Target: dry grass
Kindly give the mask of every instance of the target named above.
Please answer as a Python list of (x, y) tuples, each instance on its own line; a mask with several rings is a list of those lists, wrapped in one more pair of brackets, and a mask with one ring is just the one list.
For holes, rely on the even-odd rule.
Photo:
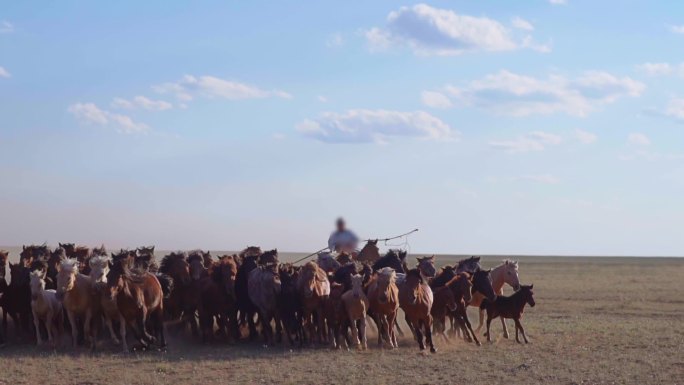
[[(496, 342), (478, 347), (458, 340), (447, 344), (438, 339), (438, 354), (420, 354), (415, 343), (407, 338), (400, 342), (401, 348), (395, 351), (372, 349), (366, 352), (337, 352), (323, 348), (292, 351), (288, 348), (263, 348), (256, 344), (231, 346), (219, 345), (206, 346), (181, 340), (172, 340), (168, 352), (122, 355), (113, 348), (95, 354), (67, 349), (56, 353), (25, 344), (11, 344), (0, 351), (0, 384), (73, 383), (103, 384), (212, 383), (381, 384), (413, 383), (526, 384), (537, 383), (560, 384), (675, 384), (684, 382), (684, 335), (682, 317), (684, 313), (684, 259), (618, 258), (557, 258), (521, 257), (521, 281), (534, 284), (537, 307), (527, 310), (523, 323), (530, 338), (530, 345), (521, 345), (501, 337), (500, 323), (493, 323)], [(493, 267), (499, 259), (485, 258), (484, 265)], [(441, 263), (452, 262), (454, 257), (438, 258)]]

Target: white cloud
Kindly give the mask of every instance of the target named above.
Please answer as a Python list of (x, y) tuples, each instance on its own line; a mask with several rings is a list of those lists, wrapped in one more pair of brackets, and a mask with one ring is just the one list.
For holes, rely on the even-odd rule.
[(671, 74), (673, 72), (673, 68), (670, 64), (665, 62), (659, 63), (647, 62), (636, 66), (638, 70), (645, 73), (650, 76), (654, 76), (665, 75)]
[(115, 128), (118, 131), (124, 133), (138, 133), (147, 131), (149, 128), (146, 124), (133, 121), (129, 116), (113, 113), (99, 108), (93, 103), (75, 103), (68, 107), (68, 112), (72, 114), (78, 120), (84, 124)]
[(668, 28), (670, 32), (677, 34), (684, 34), (684, 25), (669, 25)]
[(398, 111), (355, 109), (344, 113), (326, 112), (316, 119), (308, 119), (296, 125), (296, 129), (304, 135), (317, 140), (330, 143), (366, 143), (370, 142), (385, 143), (392, 137), (409, 137), (439, 140), (449, 140), (456, 139), (458, 135), (450, 126), (439, 119), (423, 111), (407, 112)]
[(574, 133), (577, 140), (584, 144), (593, 144), (597, 142), (598, 138), (596, 134), (580, 129), (576, 129)]
[(13, 24), (5, 20), (1, 21), (0, 22), (0, 34), (6, 34), (13, 33), (15, 29)]
[(153, 100), (143, 96), (137, 96), (130, 100), (119, 98), (115, 98), (110, 105), (114, 108), (125, 109), (134, 109), (141, 108), (146, 110), (159, 111), (167, 110), (172, 108), (174, 106), (170, 103), (165, 101), (159, 100)]
[(11, 76), (11, 75), (4, 67), (0, 66), (0, 78), (10, 78)]
[(331, 47), (335, 47), (342, 46), (345, 42), (345, 41), (343, 37), (340, 33), (333, 33), (326, 41), (326, 46)]
[(553, 5), (565, 5), (567, 4), (567, 0), (548, 0), (549, 3)]
[(630, 133), (628, 136), (628, 140), (630, 144), (641, 146), (647, 146), (651, 144), (651, 142), (649, 138), (645, 135), (641, 133)]
[(317, 100), (322, 103), (326, 103), (328, 102), (328, 98), (322, 95), (318, 95), (320, 96), (317, 96)]
[(665, 115), (678, 121), (684, 121), (684, 99), (678, 98), (672, 98), (668, 103), (665, 111)]
[[(395, 11), (390, 12), (387, 17), (385, 26), (372, 28), (364, 32), (371, 50), (383, 50), (395, 45), (410, 47), (415, 53), (423, 55), (457, 55), (465, 52), (480, 51), (506, 51), (531, 47), (518, 40), (511, 31), (498, 21), (485, 17), (477, 17), (458, 14), (451, 10), (435, 8), (425, 4), (418, 4), (411, 7), (402, 7)], [(520, 18), (518, 25), (532, 26)]]
[(524, 153), (536, 151), (543, 151), (550, 146), (553, 146), (561, 144), (563, 140), (561, 136), (541, 131), (534, 131), (511, 140), (497, 141), (492, 141), (488, 144), (493, 148), (503, 150), (509, 153)]
[(421, 99), (423, 104), (429, 107), (436, 108), (448, 108), (452, 107), (451, 101), (447, 96), (442, 93), (433, 91), (423, 91), (421, 95)]
[(628, 77), (618, 77), (606, 72), (588, 71), (575, 78), (558, 75), (553, 75), (543, 78), (521, 75), (503, 70), (497, 73), (488, 75), (480, 80), (471, 81), (463, 87), (445, 86), (444, 91), (453, 99), (459, 100), (461, 105), (473, 106), (506, 115), (521, 116), (561, 113), (577, 116), (585, 116), (601, 105), (612, 103), (623, 97), (637, 97), (644, 91), (645, 85)]
[(154, 90), (160, 93), (168, 93), (173, 94), (180, 100), (185, 101), (189, 101), (199, 96), (210, 98), (222, 98), (230, 100), (253, 99), (257, 99), (274, 97), (290, 99), (292, 95), (280, 90), (264, 90), (254, 86), (234, 81), (219, 78), (211, 76), (201, 76), (197, 77), (190, 75), (185, 75), (180, 81), (161, 84), (153, 87)]
[(511, 25), (515, 28), (527, 31), (532, 31), (534, 30), (534, 26), (528, 21), (519, 17), (514, 17), (511, 22)]

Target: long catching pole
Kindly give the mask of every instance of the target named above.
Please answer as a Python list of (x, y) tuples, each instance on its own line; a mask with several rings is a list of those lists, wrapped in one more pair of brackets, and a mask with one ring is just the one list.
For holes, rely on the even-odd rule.
[[(419, 229), (417, 228), (410, 231), (400, 235), (392, 237), (381, 239), (370, 239), (362, 240), (366, 242), (371, 241), (381, 241), (385, 242), (396, 239), (400, 238), (405, 237), (419, 231)], [(325, 247), (315, 252), (301, 258), (294, 262), (292, 264), (296, 264), (313, 256), (318, 254), (319, 253), (330, 249), (329, 247)]]

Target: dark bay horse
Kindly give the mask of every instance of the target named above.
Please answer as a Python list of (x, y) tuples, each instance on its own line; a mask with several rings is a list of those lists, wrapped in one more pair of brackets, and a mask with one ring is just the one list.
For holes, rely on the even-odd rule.
[(296, 286), (298, 272), (296, 267), (290, 264), (284, 264), (279, 268), (279, 272), (281, 284), (281, 289), (278, 301), (278, 310), (280, 319), (290, 346), (294, 346), (294, 342), (292, 336), (294, 333), (295, 338), (302, 345), (304, 338), (304, 331), (298, 315), (302, 312)]
[(361, 250), (355, 258), (357, 261), (369, 263), (374, 264), (380, 257), (379, 253), (379, 249), (377, 246), (378, 240), (368, 240), (365, 246)]
[(3, 310), (3, 330), (6, 336), (7, 328), (7, 322), (8, 316), (12, 318), (15, 329), (19, 335), (22, 331), (27, 334), (30, 329), (31, 307), (30, 269), (21, 263), (13, 264), (9, 262), (10, 272), (10, 284), (6, 287), (2, 298)]
[(404, 250), (389, 250), (387, 254), (376, 261), (372, 266), (373, 270), (377, 271), (385, 267), (390, 267), (395, 270), (396, 273), (406, 273), (408, 269), (407, 268), (405, 258), (406, 260), (407, 252)]
[(144, 271), (148, 271), (154, 273), (158, 271), (159, 267), (156, 262), (154, 251), (156, 246), (148, 246), (146, 247), (140, 247), (135, 250), (134, 262), (134, 266)]
[(473, 273), (481, 269), (480, 262), (481, 257), (470, 256), (472, 257), (463, 259), (459, 261), (456, 267), (456, 272), (459, 273), (464, 272)]
[(519, 335), (519, 330), (522, 335), (525, 343), (529, 343), (525, 331), (520, 321), (523, 314), (525, 305), (528, 304), (532, 307), (536, 306), (533, 296), (533, 285), (522, 285), (519, 290), (510, 296), (499, 296), (493, 301), (485, 299), (480, 306), (480, 308), (486, 310), (487, 316), (487, 340), (491, 341), (490, 325), (492, 320), (498, 317), (514, 320), (516, 329), (516, 341), (520, 344)]
[(193, 335), (198, 336), (198, 328), (195, 316), (197, 305), (196, 297), (188, 296), (192, 280), (190, 274), (189, 265), (186, 259), (187, 255), (183, 252), (173, 252), (163, 257), (158, 271), (171, 277), (173, 281), (173, 288), (165, 302), (165, 311), (168, 315), (170, 319), (176, 320), (180, 318), (184, 324), (190, 324)]
[[(120, 333), (124, 352), (128, 352), (128, 346), (126, 340), (126, 325), (130, 326), (144, 349), (156, 341), (155, 335), (159, 335), (160, 347), (165, 348), (166, 344), (163, 320), (163, 290), (158, 280), (151, 272), (140, 273), (132, 272), (125, 263), (125, 259), (113, 264), (107, 275), (107, 286), (111, 300), (115, 300), (120, 314)], [(153, 335), (148, 332), (148, 320), (151, 321)]]
[(250, 272), (257, 268), (257, 258), (260, 254), (260, 248), (255, 247), (251, 248), (258, 249), (259, 254), (255, 254), (257, 250), (250, 252), (248, 247), (240, 253), (239, 257), (241, 261), (237, 273), (235, 285), (237, 304), (238, 312), (239, 310), (240, 325), (248, 324), (249, 328), (249, 339), (254, 340), (257, 336), (257, 331), (254, 318), (258, 311), (256, 307), (249, 297), (249, 290), (248, 281)]
[(236, 257), (227, 255), (214, 262), (210, 267), (208, 274), (199, 280), (199, 301), (198, 308), (203, 341), (212, 339), (215, 319), (220, 332), (227, 337), (231, 336), (237, 340), (239, 336), (237, 314), (236, 279), (238, 271)]
[(259, 313), (259, 317), (266, 346), (274, 344), (273, 330), (270, 322), (275, 321), (276, 328), (279, 335), (281, 326), (279, 318), (278, 305), (278, 301), (281, 290), (280, 276), (278, 270), (277, 263), (271, 262), (250, 271), (248, 279), (249, 294), (251, 301), (257, 306)]

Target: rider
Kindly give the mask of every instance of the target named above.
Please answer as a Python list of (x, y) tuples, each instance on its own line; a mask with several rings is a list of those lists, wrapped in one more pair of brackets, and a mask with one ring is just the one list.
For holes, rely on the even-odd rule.
[(333, 252), (342, 253), (347, 253), (355, 256), (358, 245), (359, 239), (354, 233), (346, 228), (346, 224), (343, 218), (339, 217), (336, 222), (336, 230), (330, 236), (328, 242), (329, 249)]

